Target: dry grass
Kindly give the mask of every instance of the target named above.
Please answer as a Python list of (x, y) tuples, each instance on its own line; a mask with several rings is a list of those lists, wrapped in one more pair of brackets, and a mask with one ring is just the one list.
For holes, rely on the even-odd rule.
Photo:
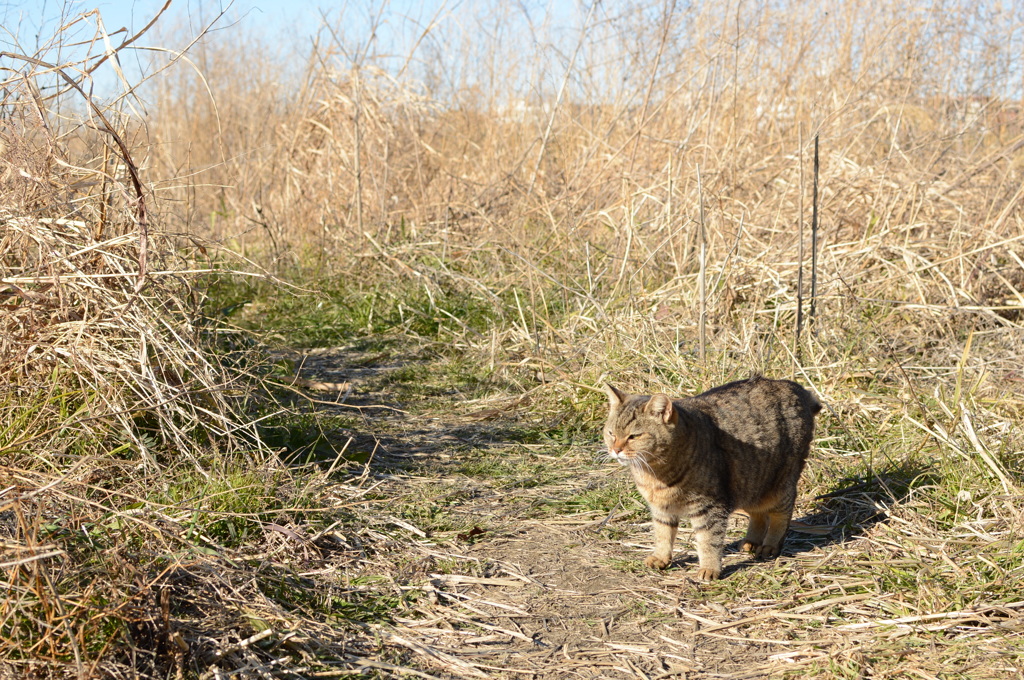
[[(252, 388), (222, 366), (198, 306), (194, 263), (154, 210), (152, 191), (141, 174), (138, 143), (139, 121), (129, 98), (103, 104), (88, 94), (91, 72), (113, 54), (92, 54), (79, 61), (49, 62), (89, 17), (71, 20), (44, 50), (34, 55), (3, 51), (0, 139), (0, 520), (0, 675), (7, 677), (90, 677), (162, 665), (171, 631), (159, 625), (159, 585), (167, 572), (170, 555), (195, 549), (195, 542), (180, 534), (181, 517), (165, 514), (167, 496), (182, 492), (181, 480), (194, 477), (196, 486), (216, 485), (235, 460), (251, 465), (266, 458), (242, 399)], [(144, 659), (127, 663), (135, 644), (147, 648)]]
[[(842, 12), (786, 23), (790, 10), (722, 8), (595, 10), (575, 62), (538, 37), (544, 68), (514, 57), (516, 47), (467, 40), (466, 52), (427, 49), (423, 44), (460, 45), (458, 25), (439, 19), (397, 74), (389, 57), (339, 31), (326, 31), (293, 90), (280, 82), (207, 74), (218, 106), (199, 94), (182, 103), (183, 83), (161, 90), (154, 132), (162, 142), (153, 155), (160, 168), (204, 171), (198, 184), (166, 192), (211, 225), (210, 234), (282, 270), (313, 265), (321, 277), (358, 272), (363, 287), (398, 277), (435, 294), (456, 291), (504, 314), (509, 298), (521, 293), (523, 309), (503, 318), (499, 333), (561, 364), (560, 347), (602, 347), (590, 363), (620, 370), (617, 354), (638, 352), (643, 375), (682, 368), (699, 319), (698, 167), (707, 215), (707, 343), (714, 357), (742, 351), (750, 368), (768, 368), (806, 350), (792, 346), (798, 267), (798, 225), (810, 222), (810, 144), (816, 134), (822, 141), (815, 333), (805, 363), (828, 368), (854, 350), (865, 357), (910, 359), (927, 335), (930, 366), (956, 366), (970, 329), (993, 378), (1012, 371), (1020, 293), (1020, 105), (1000, 95), (1018, 86), (1010, 49), (1016, 25), (1012, 16), (985, 17), (1010, 40), (1007, 48), (972, 52), (967, 10), (922, 13), (904, 5), (881, 12), (845, 4)], [(523, 19), (484, 8), (480, 14), (511, 32)], [(230, 63), (231, 45), (207, 45), (212, 64)], [(848, 327), (834, 322), (852, 316), (863, 333), (852, 349)], [(195, 130), (215, 130), (214, 144), (197, 149)], [(450, 322), (459, 343), (482, 344)], [(268, 79), (274, 64), (257, 64), (251, 70)], [(487, 65), (502, 64), (501, 77), (488, 81)], [(464, 87), (444, 79), (461, 73)]]
[[(746, 678), (794, 671), (823, 677), (1007, 675), (1020, 665), (1022, 486), (1021, 311), (1024, 307), (1024, 120), (1021, 107), (1021, 19), (1014, 10), (954, 6), (730, 3), (593, 5), (567, 30), (496, 4), (480, 4), (415, 23), (382, 6), (368, 19), (381, 29), (375, 42), (350, 15), (323, 29), (310, 55), (286, 63), (258, 37), (198, 40), (189, 53), (204, 72), (176, 67), (144, 84), (151, 110), (144, 131), (125, 99), (69, 120), (74, 88), (51, 97), (45, 57), (12, 58), (3, 109), (3, 287), (0, 517), (8, 598), (0, 613), (6, 663), (38, 669), (53, 661), (70, 674), (169, 673), (300, 676), (312, 671), (469, 677), (601, 672), (637, 678), (715, 672)], [(743, 568), (706, 590), (633, 571), (643, 513), (613, 519), (629, 495), (588, 457), (606, 378), (639, 390), (691, 393), (754, 371), (794, 377), (816, 389), (827, 405), (805, 487), (805, 512), (828, 538), (797, 547), (778, 565)], [(350, 409), (262, 417), (246, 430), (277, 446), (329, 459), (333, 476), (251, 453), (232, 434), (255, 417), (230, 397), (245, 392), (214, 355), (193, 274), (210, 265), (195, 243), (226, 245), (261, 266), (320, 291), (293, 299), (219, 278), (209, 292), (225, 316), (273, 331), (283, 345), (412, 340), (431, 363), (423, 372), (389, 347), (336, 359), (390, 364), (390, 383), (358, 386), (351, 366), (320, 367), (303, 385), (346, 385)], [(542, 637), (540, 621), (585, 600), (596, 609), (560, 643)], [(533, 575), (557, 559), (600, 580), (594, 589)], [(528, 452), (512, 467), (473, 436), (521, 442)], [(617, 639), (594, 611), (622, 605), (633, 617)], [(738, 650), (743, 665), (712, 666), (701, 650)], [(811, 207), (816, 183), (820, 220), (811, 272)], [(533, 653), (520, 667), (485, 645)], [(415, 443), (435, 417), (437, 442)], [(813, 139), (820, 140), (820, 171), (812, 171)], [(522, 561), (501, 546), (522, 539)], [(673, 620), (656, 636), (645, 621)], [(490, 532), (467, 550), (474, 527)], [(531, 648), (534, 633), (553, 647)], [(494, 492), (509, 508), (487, 505)]]
[[(40, 57), (5, 52), (4, 117), (0, 137), (4, 166), (0, 210), (4, 315), (0, 323), (0, 366), (5, 392), (15, 410), (24, 398), (36, 406), (7, 432), (0, 448), (12, 462), (36, 449), (59, 455), (67, 453), (69, 433), (78, 432), (83, 452), (100, 439), (116, 436), (154, 472), (157, 449), (176, 449), (202, 470), (197, 454), (204, 437), (232, 447), (238, 424), (227, 397), (232, 388), (228, 376), (209, 354), (192, 286), (198, 272), (154, 211), (152, 193), (140, 174), (137, 144), (139, 125), (128, 98), (104, 105), (87, 94), (90, 72), (99, 66), (93, 54), (79, 62), (51, 64)], [(63, 28), (69, 32), (83, 17)]]

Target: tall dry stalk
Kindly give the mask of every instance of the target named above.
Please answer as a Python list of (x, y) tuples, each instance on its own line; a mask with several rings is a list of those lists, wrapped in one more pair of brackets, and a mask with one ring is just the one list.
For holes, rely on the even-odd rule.
[(698, 284), (699, 315), (698, 319), (699, 357), (702, 364), (706, 364), (706, 350), (707, 293), (706, 282), (707, 244), (707, 233), (704, 206), (704, 196), (699, 165), (696, 170), (698, 197), (699, 261)]
[(798, 129), (798, 147), (797, 160), (799, 165), (798, 184), (797, 212), (796, 216), (798, 237), (797, 264), (796, 307), (795, 338), (796, 358), (799, 363), (802, 357), (802, 351), (800, 342), (803, 324), (804, 292), (803, 278), (804, 280), (805, 238), (804, 211), (804, 186), (803, 140), (802, 129)]
[(815, 316), (817, 292), (818, 260), (819, 218), (819, 135), (815, 132), (814, 141), (812, 181), (812, 207), (811, 230), (811, 287), (809, 317), (809, 323), (813, 325), (815, 321)]

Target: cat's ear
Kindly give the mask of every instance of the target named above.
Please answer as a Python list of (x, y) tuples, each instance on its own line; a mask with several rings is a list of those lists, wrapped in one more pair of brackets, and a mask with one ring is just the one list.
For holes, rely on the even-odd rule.
[(660, 418), (665, 424), (671, 424), (675, 422), (677, 414), (672, 402), (671, 398), (663, 394), (657, 394), (652, 396), (644, 406), (644, 410), (649, 416)]
[(606, 384), (605, 390), (609, 397), (610, 408), (616, 408), (622, 405), (628, 398), (627, 394), (619, 390), (610, 384)]

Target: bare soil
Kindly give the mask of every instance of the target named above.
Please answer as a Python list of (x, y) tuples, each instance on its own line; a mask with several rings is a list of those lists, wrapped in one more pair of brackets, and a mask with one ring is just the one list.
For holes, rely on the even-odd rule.
[[(349, 449), (366, 452), (362, 470), (353, 469), (362, 502), (347, 501), (370, 526), (362, 541), (376, 541), (376, 554), (346, 563), (350, 576), (384, 575), (395, 589), (420, 592), (413, 609), (374, 629), (388, 645), (401, 648), (400, 663), (363, 662), (379, 669), (435, 677), (566, 678), (768, 677), (809, 668), (826, 672), (837, 664), (860, 666), (857, 632), (829, 625), (854, 609), (891, 596), (861, 570), (843, 570), (860, 538), (839, 542), (829, 527), (811, 526), (807, 535), (791, 531), (782, 558), (758, 563), (730, 547), (723, 580), (708, 585), (689, 578), (696, 567), (688, 530), (681, 530), (674, 563), (665, 573), (641, 565), (651, 543), (649, 520), (637, 508), (623, 468), (599, 458), (597, 434), (561, 443), (535, 443), (525, 436), (516, 402), (463, 400), (457, 392), (427, 396), (387, 377), (396, 370), (409, 371), (410, 358), (374, 360), (355, 350), (337, 349), (307, 354), (300, 363), (306, 380), (345, 386), (344, 402), (323, 408), (363, 415), (363, 426), (348, 431)], [(571, 501), (601, 488), (623, 496), (611, 511), (582, 508)], [(420, 519), (420, 507), (443, 505), (444, 520), (439, 527)], [(508, 465), (528, 459), (534, 465), (525, 473)], [(466, 468), (466, 462), (483, 459), (491, 467)], [(806, 508), (821, 511), (814, 499), (804, 499)], [(734, 540), (743, 533), (736, 517)]]

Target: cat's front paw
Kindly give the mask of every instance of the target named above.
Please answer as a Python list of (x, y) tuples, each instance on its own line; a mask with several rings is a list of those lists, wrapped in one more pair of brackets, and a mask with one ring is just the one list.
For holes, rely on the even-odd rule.
[(780, 553), (780, 546), (762, 545), (751, 551), (756, 558), (765, 560), (774, 559), (778, 557)]
[(741, 551), (750, 553), (755, 554), (761, 549), (761, 545), (750, 541), (744, 541), (740, 547)]
[(702, 568), (697, 571), (696, 576), (697, 580), (704, 581), (708, 581), (717, 580), (720, 576), (720, 570), (718, 570), (707, 568)]
[(645, 565), (650, 568), (660, 569), (662, 570), (668, 567), (670, 563), (670, 559), (666, 559), (655, 555), (650, 555), (645, 560)]

